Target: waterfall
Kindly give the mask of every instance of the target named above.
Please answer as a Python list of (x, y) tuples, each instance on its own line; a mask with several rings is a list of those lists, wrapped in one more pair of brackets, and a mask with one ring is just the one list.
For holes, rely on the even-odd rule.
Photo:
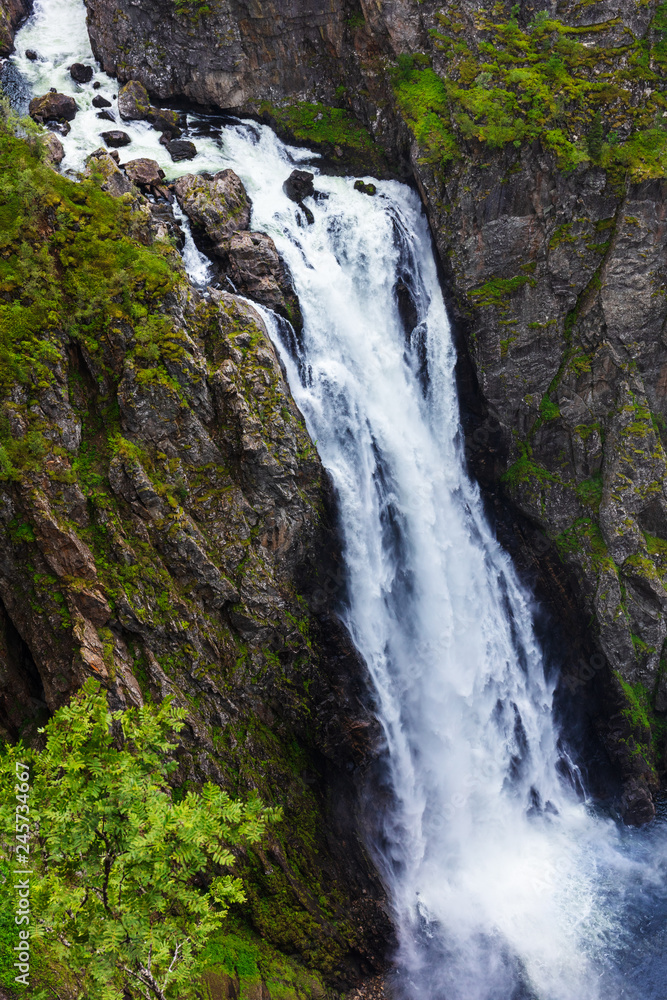
[[(168, 175), (232, 167), (241, 176), (253, 201), (253, 227), (270, 234), (291, 270), (305, 322), (300, 341), (283, 336), (286, 325), (264, 309), (265, 320), (287, 370), (292, 391), (336, 487), (348, 581), (342, 616), (369, 669), (385, 740), (386, 785), (372, 846), (389, 894), (399, 939), (396, 990), (408, 1000), (664, 1000), (667, 838), (663, 821), (642, 832), (621, 828), (578, 794), (552, 718), (552, 690), (534, 632), (530, 599), (486, 521), (477, 488), (466, 472), (453, 368), (455, 355), (426, 222), (416, 193), (395, 181), (378, 182), (375, 197), (353, 190), (354, 179), (321, 175), (315, 154), (283, 145), (266, 126), (240, 122), (222, 127), (188, 116), (199, 154), (192, 163), (173, 164), (145, 123), (121, 123), (133, 140), (124, 158), (147, 155), (157, 159)], [(35, 14), (19, 36), (14, 66), (39, 93), (53, 85), (75, 95), (82, 109), (65, 141), (64, 170), (79, 170), (105, 127), (95, 118), (90, 87), (74, 85), (63, 68), (74, 60), (91, 61), (82, 0), (36, 0)], [(314, 172), (318, 198), (309, 200), (313, 223), (284, 195), (282, 183), (299, 163)], [(206, 266), (187, 234), (186, 259), (198, 284), (206, 281)], [(98, 72), (103, 95), (116, 93), (116, 83)], [(27, 61), (25, 48), (37, 48), (42, 61)]]

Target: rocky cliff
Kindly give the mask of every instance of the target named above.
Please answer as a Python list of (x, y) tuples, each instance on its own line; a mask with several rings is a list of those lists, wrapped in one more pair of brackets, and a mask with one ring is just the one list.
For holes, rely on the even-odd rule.
[(23, 20), (29, 15), (32, 4), (27, 0), (1, 0), (0, 5), (0, 57), (8, 55), (13, 50), (14, 37), (16, 30)]
[[(361, 8), (331, 4), (311, 14), (301, 3), (232, 8), (227, 3), (175, 3), (162, 21), (150, 2), (88, 0), (90, 32), (99, 57), (123, 79), (136, 75), (162, 98), (184, 96), (206, 103), (264, 114), (298, 139), (344, 144), (355, 115), (374, 140), (375, 154), (365, 156), (369, 172), (385, 154), (398, 174), (413, 173), (430, 219), (461, 347), (462, 388), (470, 463), (509, 529), (506, 539), (536, 572), (538, 585), (567, 633), (562, 692), (568, 711), (579, 706), (605, 743), (624, 784), (622, 811), (634, 823), (653, 816), (652, 797), (665, 770), (663, 720), (667, 705), (664, 644), (667, 633), (667, 514), (665, 486), (666, 342), (664, 187), (667, 147), (665, 76), (667, 16), (659, 3), (477, 2), (448, 3), (362, 0)], [(324, 127), (346, 121), (335, 133)]]
[[(190, 286), (164, 224), (164, 210), (147, 200), (104, 150), (90, 159), (87, 178), (77, 184), (58, 176), (44, 159), (39, 140), (17, 139), (4, 121), (0, 126), (0, 163), (2, 171), (0, 258), (1, 397), (0, 428), (0, 723), (3, 739), (38, 739), (37, 726), (91, 675), (104, 683), (116, 708), (170, 695), (188, 709), (188, 726), (179, 753), (178, 785), (210, 779), (241, 795), (255, 788), (266, 801), (284, 804), (285, 817), (262, 850), (238, 854), (249, 900), (242, 931), (299, 958), (295, 965), (281, 959), (282, 986), (305, 996), (324, 996), (321, 975), (342, 984), (381, 966), (389, 930), (380, 890), (356, 831), (351, 775), (370, 761), (376, 734), (365, 704), (363, 669), (331, 610), (342, 584), (327, 481), (259, 314), (243, 300), (221, 291), (203, 295)], [(240, 986), (213, 969), (211, 996), (237, 996)], [(269, 997), (267, 965), (260, 964), (252, 988)]]

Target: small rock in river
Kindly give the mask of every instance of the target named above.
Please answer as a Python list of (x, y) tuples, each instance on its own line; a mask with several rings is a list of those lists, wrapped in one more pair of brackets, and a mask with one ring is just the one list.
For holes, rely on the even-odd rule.
[(372, 196), (376, 194), (376, 186), (371, 183), (366, 183), (360, 179), (355, 181), (354, 186), (355, 190), (368, 195)]
[(109, 101), (101, 95), (96, 95), (92, 101), (92, 105), (97, 108), (108, 108), (112, 106), (112, 102)]
[(126, 146), (131, 143), (131, 137), (126, 132), (119, 130), (112, 130), (101, 134), (101, 136), (106, 144), (106, 145), (114, 148)]
[(25, 53), (27, 59), (31, 61), (35, 61), (38, 59), (38, 55), (36, 51), (31, 49), (27, 49)]
[(299, 170), (294, 170), (283, 184), (283, 189), (288, 198), (296, 203), (300, 203), (306, 197), (314, 195), (314, 188), (313, 183), (314, 175), (310, 172)]
[(77, 82), (81, 84), (88, 83), (92, 80), (93, 74), (93, 67), (80, 63), (74, 63), (69, 68), (71, 77)]
[(101, 88), (101, 84), (99, 81), (95, 81), (93, 84), (93, 89), (97, 89), (96, 90)]
[(195, 145), (188, 140), (174, 139), (164, 144), (174, 162), (192, 159), (197, 155), (197, 150)]
[(115, 122), (116, 120), (113, 114), (107, 110), (104, 110), (97, 113), (96, 117), (99, 119), (108, 121)]

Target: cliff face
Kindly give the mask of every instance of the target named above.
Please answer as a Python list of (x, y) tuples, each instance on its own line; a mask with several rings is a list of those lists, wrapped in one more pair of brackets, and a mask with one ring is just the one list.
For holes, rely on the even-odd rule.
[[(0, 136), (4, 219), (0, 248), (0, 311), (3, 329), (0, 434), (0, 722), (4, 738), (36, 739), (36, 726), (93, 674), (108, 688), (114, 708), (171, 695), (189, 710), (188, 726), (179, 754), (178, 783), (213, 779), (239, 795), (255, 788), (267, 802), (284, 802), (285, 816), (263, 851), (240, 854), (239, 869), (248, 887), (250, 922), (266, 939), (324, 973), (352, 978), (381, 964), (388, 929), (379, 888), (353, 827), (355, 801), (348, 776), (372, 757), (373, 726), (363, 705), (363, 674), (352, 647), (330, 611), (328, 594), (339, 594), (340, 580), (327, 481), (259, 315), (240, 298), (215, 291), (204, 297), (189, 285), (157, 210), (124, 178), (106, 152), (90, 160), (89, 178), (76, 185), (55, 174), (24, 141), (13, 138), (3, 124)], [(113, 199), (101, 187), (127, 192)]]
[(9, 55), (13, 48), (15, 31), (20, 24), (29, 14), (33, 4), (28, 0), (0, 0), (0, 57)]
[(330, 0), (326, 5), (313, 0), (246, 3), (230, 0), (208, 4), (197, 0), (183, 0), (167, 5), (156, 0), (136, 4), (96, 0), (88, 5), (90, 35), (95, 53), (106, 71), (125, 79), (139, 79), (160, 99), (181, 94), (196, 102), (228, 108), (246, 107), (252, 102), (291, 94), (319, 92), (323, 99), (332, 99), (336, 85), (342, 82), (342, 61), (348, 14), (345, 0)]
[[(269, 31), (264, 8), (253, 8), (253, 17), (222, 5), (176, 5), (163, 23), (149, 1), (121, 3), (114, 21), (105, 0), (88, 0), (90, 31), (104, 64), (123, 78), (136, 75), (163, 97), (182, 95), (247, 111), (267, 110), (298, 138), (315, 142), (318, 130), (303, 127), (305, 101), (326, 101), (358, 116), (401, 173), (407, 163), (421, 190), (445, 274), (449, 305), (468, 358), (468, 453), (473, 469), (500, 504), (514, 512), (520, 557), (537, 565), (546, 593), (587, 659), (564, 667), (564, 697), (587, 705), (625, 782), (625, 818), (640, 822), (654, 814), (651, 798), (664, 768), (660, 715), (667, 710), (664, 644), (667, 633), (667, 513), (665, 483), (666, 348), (664, 185), (667, 156), (667, 97), (663, 95), (667, 24), (658, 4), (507, 3), (363, 2), (359, 11), (330, 7), (310, 19), (304, 59), (291, 50), (305, 38), (301, 7), (277, 3)], [(207, 68), (199, 75), (181, 69), (196, 62)], [(216, 35), (223, 23), (230, 34), (224, 44)], [(143, 57), (143, 48), (160, 49), (160, 57)], [(230, 78), (232, 35), (236, 62)], [(186, 36), (192, 54), (181, 57)]]

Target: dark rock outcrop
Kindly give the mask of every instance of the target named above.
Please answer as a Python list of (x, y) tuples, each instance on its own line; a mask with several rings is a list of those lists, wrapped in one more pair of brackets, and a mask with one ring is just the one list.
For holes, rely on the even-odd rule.
[(101, 133), (101, 137), (107, 146), (114, 148), (118, 148), (126, 146), (131, 143), (131, 137), (125, 132), (121, 130), (112, 130), (107, 132)]
[[(17, 29), (30, 13), (32, 5), (30, 0), (0, 0), (0, 57), (7, 56), (12, 52), (14, 44), (14, 37)], [(37, 58), (36, 52), (33, 57)]]
[(81, 84), (89, 83), (93, 77), (93, 67), (80, 63), (75, 63), (71, 65), (69, 69), (71, 77), (77, 82)]
[(186, 140), (174, 139), (166, 142), (165, 146), (170, 155), (171, 159), (176, 162), (193, 159), (197, 154), (197, 149), (193, 142)]
[(192, 223), (204, 233), (212, 245), (214, 252), (220, 256), (225, 254), (232, 234), (238, 231), (247, 229), (250, 221), (251, 203), (239, 178), (232, 170), (227, 169), (212, 175), (198, 175), (186, 174), (177, 179), (174, 185), (174, 191), (181, 207), (189, 217)]
[(30, 115), (36, 122), (41, 123), (52, 121), (71, 121), (75, 118), (78, 108), (74, 99), (66, 95), (55, 92), (49, 92), (48, 94), (34, 98), (30, 101), (29, 110)]

